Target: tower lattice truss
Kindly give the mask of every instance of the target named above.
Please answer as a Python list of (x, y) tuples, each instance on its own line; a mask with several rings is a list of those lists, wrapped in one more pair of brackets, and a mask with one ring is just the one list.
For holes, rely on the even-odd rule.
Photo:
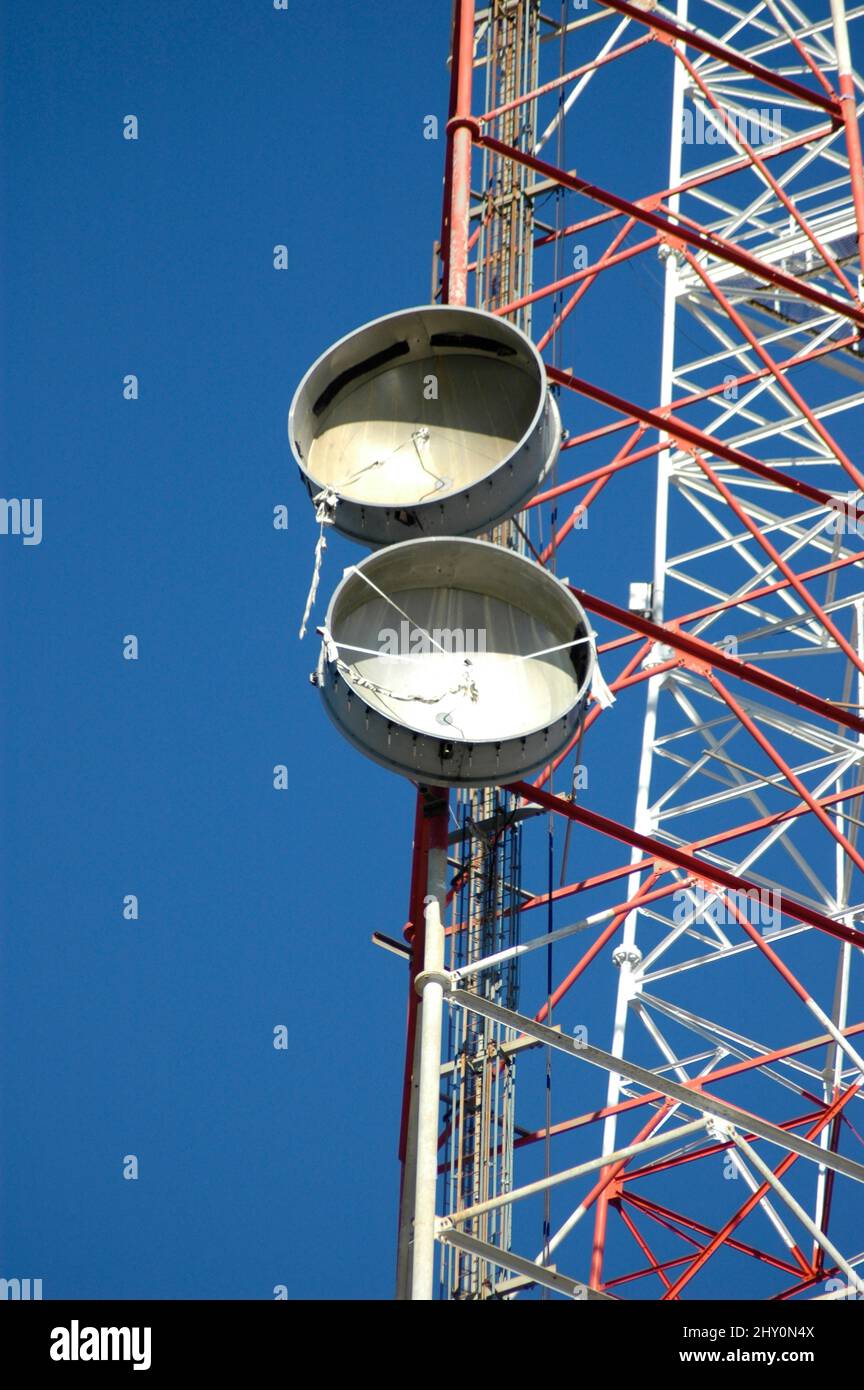
[[(864, 841), (864, 440), (862, 84), (852, 65), (864, 42), (864, 5), (784, 0), (556, 4), (457, 4), (444, 221), (438, 257), (442, 299), (463, 298), (528, 328), (542, 351), (568, 433), (555, 472), (503, 540), (569, 577), (596, 627), (601, 668), (616, 702), (592, 702), (578, 741), (535, 778), (463, 806), (449, 846), (449, 1055), (442, 1069), (439, 1291), (443, 1297), (836, 1298), (864, 1295)], [(603, 134), (619, 143), (649, 125), (659, 150), (659, 190), (637, 161), (621, 189), (607, 186)], [(625, 306), (642, 285), (655, 295), (655, 339), (634, 338)], [(654, 538), (653, 572), (629, 573), (624, 516)], [(461, 229), (458, 173), (470, 138), (470, 192)], [(583, 566), (588, 537), (603, 538), (607, 565)], [(466, 897), (470, 862), (482, 903)], [(500, 884), (487, 878), (499, 844)], [(521, 858), (522, 883), (507, 876)]]

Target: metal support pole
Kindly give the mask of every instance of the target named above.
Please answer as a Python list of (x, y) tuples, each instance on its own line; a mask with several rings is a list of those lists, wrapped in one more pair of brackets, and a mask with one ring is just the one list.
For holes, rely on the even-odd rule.
[[(859, 254), (862, 267), (864, 267), (864, 167), (862, 163), (862, 150), (857, 111), (857, 98), (854, 81), (845, 5), (845, 0), (831, 0), (831, 9), (838, 68), (838, 84), (849, 159), (852, 201), (855, 214)], [(859, 299), (861, 295), (861, 287), (859, 283)]]
[(458, 0), (454, 25), (456, 73), (456, 110), (448, 125), (449, 149), (449, 181), (450, 205), (447, 211), (448, 239), (445, 294), (448, 303), (458, 305), (467, 304), (468, 258), (468, 235), (472, 145), (471, 112), (474, 45), (474, 0)]
[(426, 898), (424, 970), (417, 978), (416, 985), (422, 1000), (420, 1022), (418, 1068), (419, 1076), (411, 1295), (412, 1301), (432, 1301), (434, 1288), (435, 1214), (437, 1179), (437, 1142), (439, 1123), (444, 954), (445, 938), (439, 899), (433, 894)]
[[(405, 1301), (411, 1298), (413, 1245), (413, 1225), (416, 1197), (419, 1085), (423, 1002), (417, 996), (413, 983), (425, 964), (425, 919), (430, 894), (436, 898), (442, 910), (446, 899), (447, 854), (449, 825), (449, 799), (447, 791), (422, 789), (418, 790), (417, 820), (415, 830), (415, 862), (411, 909), (414, 932), (410, 988), (415, 1007), (409, 1010), (409, 1054), (405, 1116), (405, 1136), (402, 1160), (402, 1176), (398, 1246), (396, 1300)], [(418, 893), (425, 884), (422, 915)]]

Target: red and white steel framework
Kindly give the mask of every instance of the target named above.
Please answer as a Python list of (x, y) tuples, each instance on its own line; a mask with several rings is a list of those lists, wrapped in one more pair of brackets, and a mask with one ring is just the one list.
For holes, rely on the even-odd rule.
[[(576, 593), (596, 624), (600, 660), (616, 704), (588, 708), (581, 741), (533, 780), (509, 788), (508, 819), (545, 845), (557, 825), (555, 881), (520, 894), (520, 942), (489, 958), (458, 951), (461, 866), (453, 856), (454, 797), (418, 793), (409, 928), (413, 978), (423, 970), (424, 898), (437, 895), (448, 927), (445, 1011), (483, 1023), (486, 1178), (469, 1200), (452, 1181), (454, 1105), (439, 1111), (436, 1297), (809, 1298), (864, 1294), (864, 894), (859, 830), (864, 798), (864, 361), (864, 183), (859, 126), (863, 87), (851, 63), (864, 7), (837, 0), (677, 0), (585, 0), (585, 4), (455, 0), (442, 229), (435, 288), (442, 301), (477, 304), (521, 323), (540, 345), (569, 431), (555, 475), (515, 524), (520, 546), (579, 583)], [(621, 193), (603, 184), (604, 154), (581, 139), (580, 104), (601, 98), (645, 121), (643, 63), (667, 80), (649, 117), (671, 146), (665, 187)], [(604, 572), (582, 573), (579, 525), (610, 526), (616, 508), (653, 507), (654, 577), (626, 608), (604, 596)], [(662, 277), (662, 354), (652, 396), (630, 399), (636, 343), (628, 340), (620, 280), (641, 257)], [(411, 1215), (417, 1202), (417, 991), (411, 990), (401, 1149), (403, 1176), (399, 1296), (410, 1297)], [(613, 381), (591, 379), (591, 353), (561, 364), (560, 339), (604, 293), (623, 368)], [(516, 1011), (481, 984), (516, 954), (555, 965), (536, 999), (524, 985)], [(591, 750), (606, 724), (644, 725), (641, 754), (594, 779)], [(518, 1057), (535, 1062), (514, 1088), (492, 1087)], [(579, 1030), (588, 1004), (608, 997), (605, 1022)], [(592, 769), (588, 790), (573, 790), (577, 760)], [(440, 1069), (444, 1096), (461, 1059), (454, 1054)], [(550, 1057), (562, 1082), (548, 1105)], [(484, 844), (499, 834), (491, 811)]]

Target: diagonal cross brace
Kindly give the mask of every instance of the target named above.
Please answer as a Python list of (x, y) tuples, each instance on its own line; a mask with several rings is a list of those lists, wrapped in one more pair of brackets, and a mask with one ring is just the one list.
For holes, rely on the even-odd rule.
[(836, 97), (815, 91), (749, 58), (697, 29), (682, 25), (657, 13), (624, 0), (600, 0), (606, 7), (648, 26), (655, 32), (665, 35), (668, 40), (676, 40), (729, 66), (744, 72), (789, 95), (823, 109), (837, 121), (843, 120), (840, 102)]
[[(717, 865), (713, 865), (689, 852), (664, 843), (578, 804), (560, 798), (526, 782), (516, 782), (506, 788), (514, 794), (626, 844), (639, 849), (659, 863), (683, 869), (687, 874), (734, 891), (760, 891), (756, 884)], [(864, 948), (864, 934), (844, 922), (835, 920), (784, 894), (778, 894), (780, 911), (802, 922), (859, 948)], [(631, 872), (638, 871), (638, 866), (631, 866)]]
[(570, 590), (587, 610), (642, 635), (683, 655), (692, 657), (758, 688), (859, 733), (864, 733), (864, 719), (848, 710), (768, 672), (750, 662), (734, 656), (690, 633), (686, 633), (675, 627), (654, 622), (570, 584)]
[(615, 1073), (679, 1104), (690, 1106), (708, 1115), (730, 1123), (775, 1145), (860, 1182), (864, 1182), (864, 1166), (791, 1133), (719, 1098), (705, 1096), (695, 1087), (674, 1082), (649, 1069), (600, 1049), (580, 1043), (557, 1030), (538, 1023), (528, 1017), (502, 1007), (468, 991), (456, 989), (444, 997), (463, 1008), (533, 1037), (542, 1044), (553, 1047), (611, 1073)]

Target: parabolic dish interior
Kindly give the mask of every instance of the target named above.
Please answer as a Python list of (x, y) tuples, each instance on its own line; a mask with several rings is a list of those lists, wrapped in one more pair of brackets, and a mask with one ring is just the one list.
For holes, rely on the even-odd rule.
[(289, 437), (305, 486), (313, 499), (329, 491), (338, 497), (333, 523), (343, 534), (374, 547), (425, 535), (469, 535), (484, 531), (515, 512), (534, 490), (557, 456), (561, 437), (560, 417), (536, 346), (514, 326), (484, 311), (444, 306), (425, 306), (385, 316), (351, 333), (323, 354), (300, 383), (289, 413)]
[(445, 538), (407, 542), (375, 553), (346, 572), (329, 606), (317, 679), (328, 713), (342, 733), (369, 757), (416, 780), (443, 785), (494, 785), (521, 777), (559, 752), (577, 730), (590, 686), (594, 656), (586, 614), (568, 589), (540, 566), (511, 551), (477, 540)]

